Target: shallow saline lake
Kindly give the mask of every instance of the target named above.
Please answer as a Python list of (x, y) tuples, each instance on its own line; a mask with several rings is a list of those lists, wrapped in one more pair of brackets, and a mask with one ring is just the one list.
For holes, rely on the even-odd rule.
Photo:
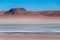
[(57, 25), (53, 24), (55, 25), (49, 25), (51, 24), (47, 25), (33, 24), (22, 24), (18, 25), (20, 24), (16, 24), (14, 25), (0, 25), (0, 34), (2, 34), (6, 33), (7, 35), (7, 33), (10, 34), (16, 34), (14, 33), (19, 34), (60, 34), (60, 25), (56, 24)]

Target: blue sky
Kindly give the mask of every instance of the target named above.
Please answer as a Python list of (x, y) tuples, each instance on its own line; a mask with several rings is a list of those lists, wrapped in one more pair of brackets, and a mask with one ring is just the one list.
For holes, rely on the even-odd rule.
[(28, 10), (36, 11), (40, 11), (44, 10), (42, 11), (47, 10), (60, 10), (60, 0), (0, 0), (0, 10), (8, 10), (12, 8), (24, 8)]

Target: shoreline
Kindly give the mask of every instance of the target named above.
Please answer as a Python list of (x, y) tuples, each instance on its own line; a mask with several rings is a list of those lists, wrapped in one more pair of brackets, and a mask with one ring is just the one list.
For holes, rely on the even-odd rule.
[(0, 32), (0, 35), (60, 35), (60, 31), (58, 32), (52, 31), (50, 32), (43, 31), (39, 32)]
[(21, 18), (23, 17), (19, 18), (0, 18), (0, 22), (1, 26), (3, 24), (60, 24), (60, 19), (55, 19), (57, 20), (53, 19), (43, 19), (39, 18), (41, 19), (37, 18), (28, 18), (30, 17), (26, 18)]
[(0, 35), (0, 40), (60, 40), (60, 35)]

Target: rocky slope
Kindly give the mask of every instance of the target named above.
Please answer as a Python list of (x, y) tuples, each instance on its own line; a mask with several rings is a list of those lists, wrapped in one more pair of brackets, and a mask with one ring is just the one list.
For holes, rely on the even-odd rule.
[(60, 16), (60, 10), (50, 11), (35, 11), (37, 12), (33, 11), (27, 11), (26, 9), (22, 8), (13, 8), (8, 11), (0, 11), (0, 15), (13, 15), (11, 16), (15, 15), (19, 15), (22, 16), (20, 15), (28, 16), (26, 15), (35, 16), (41, 15), (44, 16)]

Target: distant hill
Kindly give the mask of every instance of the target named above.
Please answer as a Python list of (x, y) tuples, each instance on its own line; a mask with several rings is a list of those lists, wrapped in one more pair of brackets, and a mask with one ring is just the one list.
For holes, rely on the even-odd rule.
[(29, 11), (23, 8), (13, 8), (7, 11), (0, 11), (0, 15), (13, 15), (11, 16), (16, 15), (24, 15), (28, 16), (26, 15), (35, 16), (41, 15), (44, 16), (60, 16), (60, 10), (56, 10), (46, 11), (35, 11), (37, 12), (33, 11)]

